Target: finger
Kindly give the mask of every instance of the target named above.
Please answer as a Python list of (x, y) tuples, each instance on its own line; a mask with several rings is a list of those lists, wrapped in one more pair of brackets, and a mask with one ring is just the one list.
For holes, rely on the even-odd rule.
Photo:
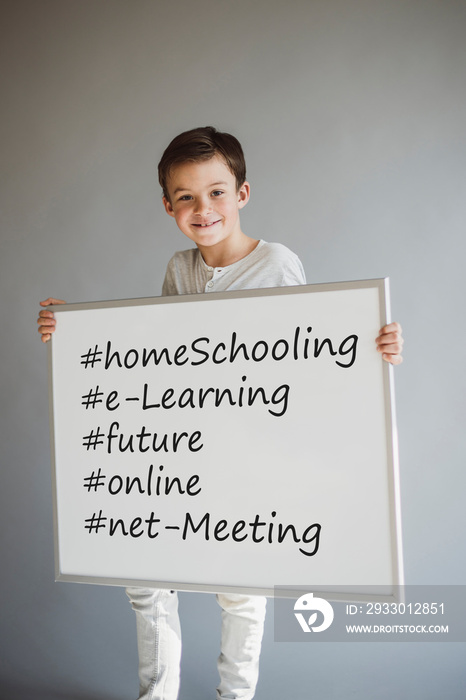
[(41, 337), (41, 341), (44, 343), (48, 342), (51, 338), (51, 335), (49, 334), (43, 334)]
[(50, 322), (55, 322), (55, 316), (53, 312), (49, 311), (41, 310), (39, 313), (37, 321), (38, 323), (42, 323), (46, 324)]
[(66, 301), (49, 297), (49, 298), (45, 300), (40, 302), (41, 307), (42, 306), (47, 306), (57, 304), (64, 304), (67, 302)]
[(402, 343), (395, 343), (391, 344), (380, 346), (376, 350), (384, 355), (401, 355), (403, 348)]
[(403, 361), (403, 357), (399, 354), (392, 354), (384, 353), (382, 356), (383, 360), (393, 365), (398, 365), (402, 363)]
[(378, 337), (375, 342), (377, 343), (377, 349), (380, 352), (393, 352), (398, 353), (403, 349), (403, 345), (404, 341), (402, 337), (397, 334), (399, 333), (388, 333), (387, 335), (383, 335)]
[(381, 329), (377, 338), (376, 341), (379, 344), (396, 341), (397, 342), (403, 342), (401, 327), (399, 324), (391, 324), (388, 326), (386, 326)]
[(49, 325), (43, 325), (38, 327), (38, 331), (41, 335), (48, 334), (55, 332), (55, 326)]
[(42, 320), (44, 319), (38, 318), (36, 322), (40, 324), (38, 329), (39, 333), (48, 333), (55, 330), (56, 324), (56, 323), (55, 319), (45, 319), (45, 321)]
[(401, 334), (395, 331), (381, 334), (377, 337), (376, 342), (380, 344), (391, 342), (403, 342), (403, 338)]
[(395, 332), (400, 334), (401, 336), (402, 332), (402, 328), (401, 325), (397, 322), (393, 322), (391, 323), (386, 325), (381, 328), (379, 332), (379, 335), (383, 335), (387, 333)]
[(38, 322), (41, 322), (41, 320), (52, 319), (56, 318), (55, 317), (53, 312), (46, 310), (41, 310), (39, 313)]

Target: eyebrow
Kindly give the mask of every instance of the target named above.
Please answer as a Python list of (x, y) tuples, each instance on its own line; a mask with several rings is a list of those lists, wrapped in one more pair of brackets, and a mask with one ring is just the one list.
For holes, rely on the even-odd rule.
[[(209, 189), (216, 186), (221, 185), (227, 186), (225, 185), (229, 184), (223, 181), (218, 181), (220, 182), (210, 183), (212, 184), (208, 185), (208, 189)], [(175, 189), (174, 194), (184, 191), (189, 191), (189, 188), (179, 187)]]

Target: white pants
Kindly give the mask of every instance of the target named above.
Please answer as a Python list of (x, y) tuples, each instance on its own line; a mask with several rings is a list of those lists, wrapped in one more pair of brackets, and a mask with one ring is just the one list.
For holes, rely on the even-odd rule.
[[(178, 613), (178, 597), (175, 591), (145, 588), (128, 588), (126, 591), (136, 615), (139, 664), (140, 700), (177, 700), (179, 687), (181, 648), (181, 634)], [(217, 700), (249, 700), (253, 698), (258, 678), (259, 660), (265, 615), (266, 598), (233, 594), (217, 594), (217, 600), (222, 609), (221, 652), (218, 661), (220, 683), (217, 689)]]

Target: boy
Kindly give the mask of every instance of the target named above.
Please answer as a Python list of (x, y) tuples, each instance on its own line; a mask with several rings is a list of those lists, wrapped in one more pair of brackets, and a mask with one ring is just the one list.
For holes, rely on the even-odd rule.
[[(304, 271), (298, 257), (283, 245), (250, 238), (241, 230), (239, 212), (248, 203), (250, 192), (242, 149), (236, 138), (207, 126), (182, 133), (171, 142), (165, 151), (158, 166), (164, 206), (168, 215), (174, 218), (179, 229), (197, 246), (175, 254), (169, 262), (163, 286), (163, 295), (197, 293), (305, 284)], [(176, 700), (178, 694), (181, 641), (176, 592), (167, 590), (128, 588), (127, 594), (136, 613), (139, 657), (140, 700)], [(218, 594), (217, 599), (222, 609), (221, 653), (218, 662), (220, 681), (216, 700), (252, 700), (256, 685), (265, 612), (265, 598), (257, 596)], [(400, 364), (402, 346), (401, 329), (397, 323), (382, 328), (375, 344), (383, 359), (394, 364)], [(46, 343), (55, 329), (55, 319), (50, 311), (40, 310), (38, 322), (42, 340)], [(40, 305), (65, 302), (49, 298)]]

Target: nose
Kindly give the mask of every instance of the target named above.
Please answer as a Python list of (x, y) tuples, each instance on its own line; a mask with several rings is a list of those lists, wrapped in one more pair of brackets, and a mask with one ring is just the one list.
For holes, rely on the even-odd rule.
[(212, 206), (210, 200), (207, 198), (202, 197), (195, 200), (194, 214), (201, 216), (204, 216), (212, 211)]

